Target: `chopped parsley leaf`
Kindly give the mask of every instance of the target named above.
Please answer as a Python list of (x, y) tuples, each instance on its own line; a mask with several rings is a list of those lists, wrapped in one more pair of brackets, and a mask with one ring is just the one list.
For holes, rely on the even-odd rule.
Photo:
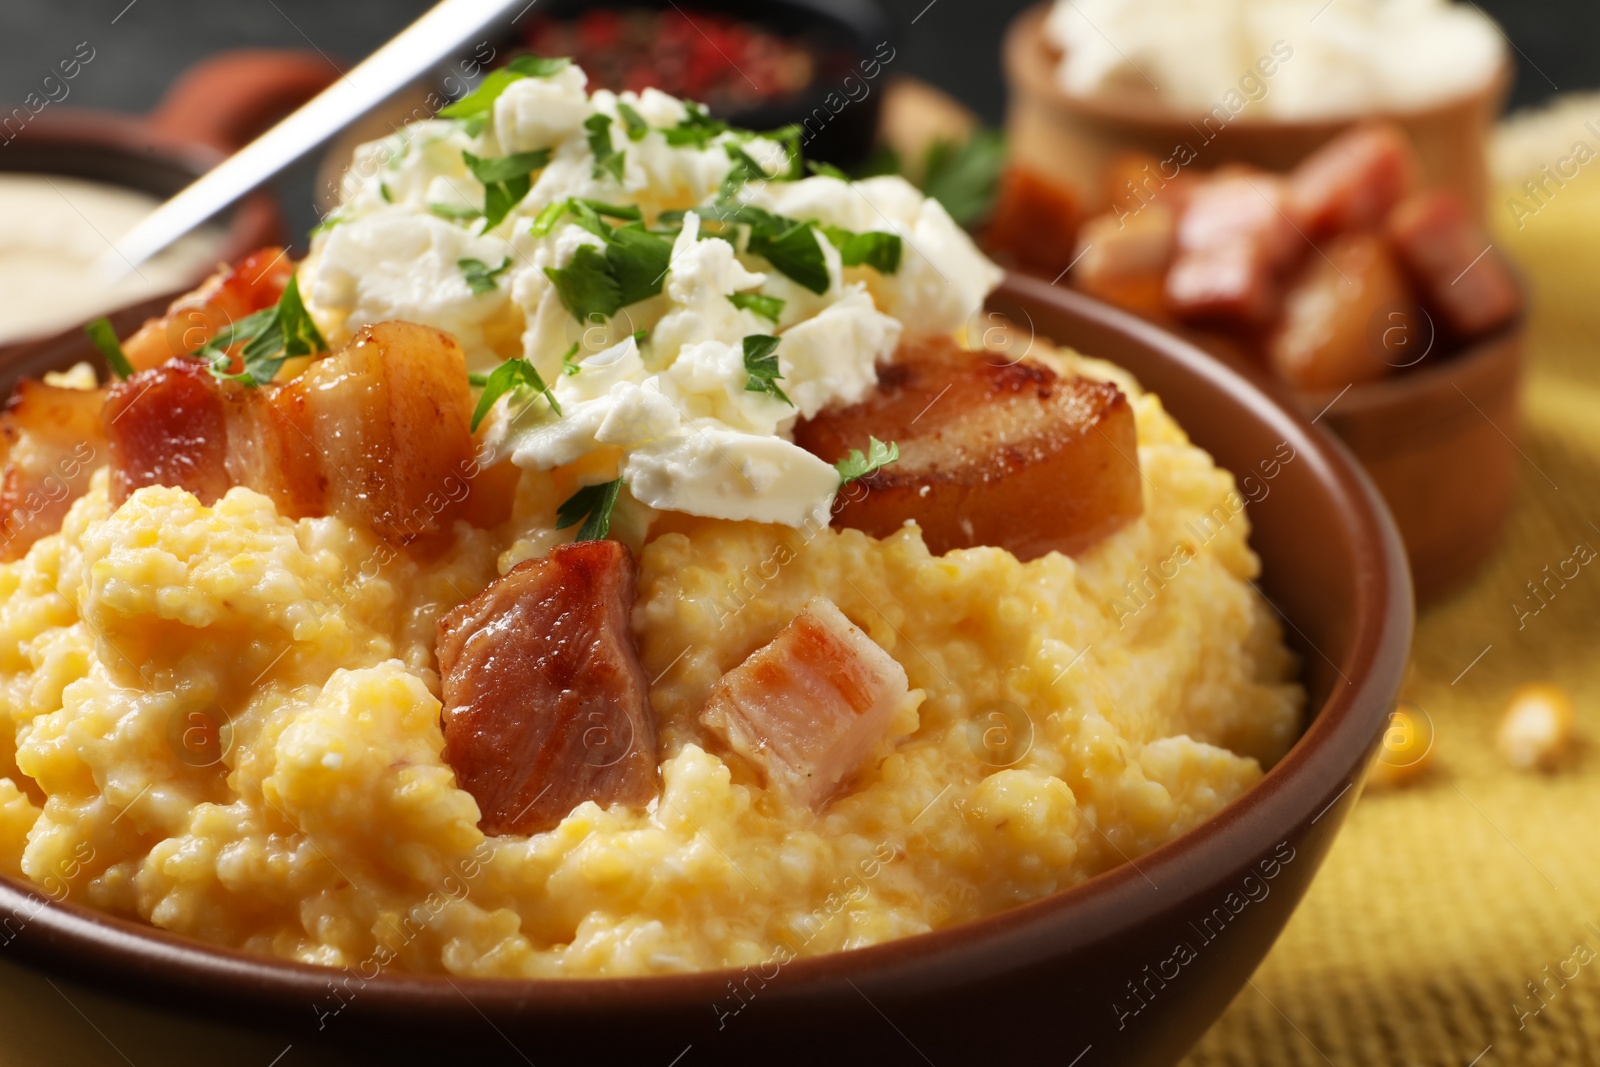
[(777, 324), (786, 303), (782, 298), (760, 293), (739, 293), (735, 292), (727, 298), (737, 308), (750, 311)]
[(380, 194), (384, 202), (392, 204), (394, 202), (392, 193), (387, 183), (380, 183)]
[(607, 240), (606, 257), (612, 276), (618, 284), (621, 304), (626, 306), (659, 294), (662, 290), (663, 280), (670, 266), (672, 244), (661, 236), (649, 233), (640, 224), (631, 224), (614, 230)]
[(635, 142), (641, 141), (648, 132), (650, 128), (638, 111), (627, 103), (619, 100), (617, 104), (618, 112), (624, 123), (628, 140)]
[(747, 248), (750, 253), (767, 259), (772, 266), (798, 284), (819, 295), (827, 292), (830, 285), (830, 278), (823, 252), (810, 223), (781, 219), (776, 219), (787, 227), (776, 231), (760, 226), (753, 226)]
[(589, 131), (588, 142), (595, 159), (592, 175), (596, 180), (610, 174), (619, 184), (622, 180), (626, 153), (616, 151), (613, 145), (610, 132), (613, 120), (603, 113), (597, 113), (584, 122), (584, 126)]
[(429, 212), (438, 217), (453, 221), (469, 221), (484, 218), (483, 212), (475, 208), (458, 205), (454, 205), (439, 203), (429, 203), (428, 208)]
[(111, 371), (119, 378), (125, 380), (133, 375), (134, 371), (122, 348), (115, 329), (107, 318), (101, 317), (88, 324), (84, 329), (90, 340), (105, 359)]
[(777, 384), (781, 377), (776, 351), (780, 343), (779, 337), (765, 335), (750, 335), (743, 338), (744, 367), (748, 374), (745, 391), (765, 393), (793, 406), (793, 402)]
[(842, 264), (847, 267), (866, 265), (883, 274), (893, 274), (898, 270), (902, 256), (902, 240), (899, 235), (878, 231), (857, 233), (832, 225), (823, 227), (824, 234), (833, 245), (840, 250)]
[(823, 162), (809, 161), (806, 165), (813, 175), (829, 177), (844, 181), (851, 180), (847, 174), (834, 165)]
[(513, 260), (508, 255), (498, 267), (492, 268), (482, 261), (474, 258), (464, 258), (457, 261), (457, 265), (461, 269), (472, 292), (477, 296), (497, 290), (497, 278), (509, 269)]
[(703, 106), (692, 101), (685, 101), (686, 116), (677, 126), (663, 131), (667, 143), (678, 148), (687, 144), (703, 150), (716, 137), (729, 130), (727, 123), (712, 117)]
[(851, 449), (848, 457), (837, 461), (834, 465), (840, 476), (840, 487), (864, 477), (889, 464), (898, 461), (900, 457), (898, 445), (892, 442), (887, 444), (869, 435), (869, 446), (865, 456), (860, 449)]
[(488, 74), (476, 90), (440, 111), (439, 117), (447, 119), (470, 120), (485, 120), (492, 115), (494, 103), (510, 84), (528, 77), (548, 77), (569, 66), (572, 60), (564, 57), (551, 58), (532, 56), (524, 56), (511, 61), (506, 67)]
[(993, 130), (979, 130), (962, 146), (943, 140), (936, 141), (927, 151), (921, 186), (927, 195), (940, 202), (960, 226), (971, 227), (983, 221), (993, 209), (1004, 164), (1005, 148), (1003, 135)]
[[(300, 296), (297, 279), (292, 275), (277, 305), (249, 315), (221, 331), (190, 355), (206, 360), (213, 375), (221, 379), (239, 381), (248, 386), (257, 386), (272, 382), (285, 360), (328, 350), (327, 345), (305, 308)], [(241, 344), (242, 372), (235, 374), (227, 370), (231, 362), (227, 349)]]
[(475, 433), (481, 422), (501, 396), (520, 387), (530, 387), (544, 396), (554, 414), (559, 417), (562, 413), (559, 404), (536, 369), (524, 359), (514, 357), (502, 364), (488, 376), (471, 420), (470, 428)]
[(649, 337), (649, 331), (642, 328), (635, 331), (632, 336), (637, 345), (641, 345), (647, 341)]
[(562, 268), (544, 267), (544, 272), (554, 285), (563, 306), (580, 322), (588, 323), (595, 314), (607, 319), (623, 306), (620, 286), (612, 275), (606, 255), (591, 244), (580, 245), (567, 266)]
[(485, 188), (485, 204), (483, 215), (487, 221), (486, 230), (494, 229), (521, 201), (531, 189), (531, 173), (548, 165), (551, 153), (547, 148), (500, 157), (482, 158), (464, 150), (462, 156), (472, 174)]
[(575, 341), (564, 355), (562, 361), (564, 374), (570, 376), (578, 374), (581, 369), (573, 360), (578, 354), (581, 347), (580, 342)]
[(584, 541), (604, 539), (609, 531), (613, 511), (620, 493), (622, 482), (620, 478), (606, 483), (582, 487), (558, 507), (556, 529), (564, 529), (582, 522), (574, 541)]

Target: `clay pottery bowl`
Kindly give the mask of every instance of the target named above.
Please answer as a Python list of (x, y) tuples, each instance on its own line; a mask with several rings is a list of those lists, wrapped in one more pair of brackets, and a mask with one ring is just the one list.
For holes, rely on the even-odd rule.
[[(1309, 722), (1301, 739), (1262, 781), (1221, 813), (1158, 849), (1068, 890), (977, 921), (860, 950), (743, 970), (619, 979), (495, 980), (328, 970), (214, 947), (46, 897), (40, 888), (0, 879), (0, 913), (13, 918), (0, 932), (11, 958), (170, 1009), (272, 1029), (296, 1046), (340, 1042), (345, 1057), (383, 1063), (436, 1051), (505, 1063), (508, 1041), (537, 1063), (672, 1063), (692, 1046), (694, 1063), (814, 1064), (847, 1055), (850, 1062), (935, 1063), (1024, 1062), (1172, 1065), (1215, 1020), (1260, 962), (1293, 912), (1358, 795), (1403, 677), (1413, 624), (1411, 585), (1399, 536), (1376, 492), (1342, 445), (1222, 363), (1153, 325), (1044, 282), (1014, 276), (995, 294), (990, 307), (1024, 330), (1123, 365), (1158, 395), (1189, 434), (1246, 485), (1279, 466), (1247, 506), (1264, 571), (1258, 584), (1284, 618), (1284, 632), (1302, 662)], [(35, 349), (28, 365), (3, 364), (0, 389), (8, 389), (20, 372), (70, 364), (93, 353), (80, 332), (68, 332)], [(122, 314), (124, 324), (158, 309), (153, 302)]]
[[(33, 117), (0, 152), (0, 171), (66, 176), (130, 188), (166, 200), (330, 83), (338, 73), (315, 52), (250, 50), (220, 54), (183, 74), (152, 113), (140, 115), (49, 105)], [(221, 262), (233, 262), (259, 247), (283, 242), (285, 236), (275, 200), (268, 191), (247, 198), (213, 222), (223, 231), (214, 259), (196, 271), (190, 285), (198, 283)], [(0, 360), (16, 360), (11, 350), (34, 342), (22, 339), (0, 346)]]
[(1103, 172), (1119, 153), (1136, 150), (1169, 160), (1177, 146), (1188, 144), (1197, 156), (1190, 165), (1209, 170), (1227, 163), (1244, 163), (1283, 172), (1359, 121), (1377, 117), (1392, 119), (1408, 132), (1420, 155), (1425, 186), (1455, 189), (1482, 216), (1488, 192), (1487, 141), (1510, 87), (1512, 72), (1509, 61), (1475, 93), (1426, 108), (1334, 118), (1292, 121), (1252, 116), (1248, 110), (1221, 125), (1216, 118), (1175, 112), (1145, 99), (1095, 99), (1067, 94), (1055, 76), (1061, 55), (1042, 29), (1050, 5), (1043, 2), (1020, 13), (1008, 28), (1003, 47), (1003, 66), (1010, 93), (1007, 120), (1008, 148), (1015, 158), (1072, 185), (1090, 211), (1103, 207)]

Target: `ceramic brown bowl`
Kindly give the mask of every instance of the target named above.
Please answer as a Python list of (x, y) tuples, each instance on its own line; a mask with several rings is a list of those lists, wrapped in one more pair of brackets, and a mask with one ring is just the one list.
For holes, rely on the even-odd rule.
[[(1287, 639), (1300, 652), (1311, 718), (1302, 739), (1260, 783), (1220, 814), (1161, 848), (1064, 892), (972, 923), (850, 952), (760, 968), (647, 978), (523, 981), (388, 975), (331, 970), (244, 955), (43, 898), (39, 888), (0, 880), (0, 933), (12, 958), (148, 1002), (274, 1029), (295, 1046), (343, 1043), (348, 1062), (445, 1050), (456, 1060), (553, 1063), (937, 1063), (1172, 1064), (1205, 1031), (1252, 973), (1291, 915), (1357, 796), (1402, 678), (1414, 620), (1408, 571), (1395, 528), (1365, 477), (1339, 445), (1215, 360), (1147, 323), (1043, 282), (1012, 277), (991, 305), (1026, 330), (1122, 364), (1156, 392), (1195, 441), (1241, 477), (1264, 569), (1259, 585), (1284, 616)], [(82, 337), (66, 335), (34, 351), (28, 367), (5, 366), (2, 388), (19, 373), (88, 357)]]
[[(1193, 165), (1208, 170), (1226, 163), (1246, 163), (1277, 171), (1289, 170), (1313, 151), (1371, 114), (1334, 119), (1293, 121), (1257, 118), (1245, 112), (1222, 127), (1205, 128), (1204, 117), (1168, 111), (1141, 100), (1095, 100), (1070, 95), (1060, 87), (1055, 70), (1061, 56), (1042, 30), (1050, 4), (1039, 4), (1018, 15), (1009, 28), (1004, 41), (1003, 64), (1010, 92), (1007, 119), (1008, 150), (1018, 159), (1070, 183), (1092, 210), (1102, 205), (1104, 168), (1117, 154), (1135, 149), (1166, 161), (1178, 145), (1188, 144), (1197, 152)], [(1488, 191), (1487, 140), (1512, 83), (1510, 63), (1476, 93), (1427, 108), (1383, 114), (1406, 129), (1418, 150), (1426, 186), (1454, 189), (1482, 215)]]

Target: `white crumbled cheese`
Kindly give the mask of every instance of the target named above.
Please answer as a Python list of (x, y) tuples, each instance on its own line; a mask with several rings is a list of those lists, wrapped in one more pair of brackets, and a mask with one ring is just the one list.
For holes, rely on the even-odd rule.
[[(620, 475), (634, 500), (655, 509), (799, 525), (826, 513), (839, 484), (834, 468), (791, 443), (794, 423), (832, 404), (859, 401), (906, 332), (946, 334), (961, 332), (1002, 276), (940, 206), (897, 177), (852, 184), (819, 176), (793, 182), (786, 145), (742, 131), (716, 131), (673, 145), (663, 132), (695, 120), (685, 104), (658, 91), (586, 94), (583, 72), (569, 66), (551, 76), (516, 79), (496, 98), (489, 123), (429, 120), (361, 148), (345, 178), (335, 223), (316, 235), (300, 279), (310, 313), (332, 339), (385, 318), (418, 321), (450, 331), (462, 342), (470, 370), (486, 374), (507, 358), (526, 358), (551, 389), (561, 413), (533, 389), (519, 388), (497, 401), (484, 433), (488, 451), (530, 469), (553, 469), (586, 460), (584, 480)], [(819, 295), (746, 248), (745, 228), (718, 223), (719, 211), (743, 205), (811, 225), (797, 239), (813, 241), (828, 284)], [(464, 152), (487, 159), (548, 149), (548, 163), (527, 175), (530, 190), (489, 230), (483, 217), (487, 192), (463, 160)], [(601, 306), (616, 246), (602, 233), (631, 225), (637, 241), (656, 244), (646, 277), (631, 279), (627, 305), (578, 320), (551, 274), (567, 280), (566, 296), (580, 310)], [(901, 262), (891, 274), (866, 266), (846, 267), (824, 229), (898, 234)], [(753, 379), (746, 363), (746, 337), (774, 335), (782, 399)], [(590, 142), (593, 115), (608, 116), (611, 151), (622, 156), (621, 168), (600, 167)], [(470, 259), (494, 268), (510, 262), (483, 293), (473, 293), (461, 264)], [(577, 200), (639, 212), (638, 222), (602, 211), (598, 224), (568, 205)], [(732, 303), (735, 296), (782, 300), (775, 319)], [(605, 261), (600, 279), (573, 274), (579, 256)], [(624, 103), (652, 128), (634, 140), (622, 115)], [(729, 176), (744, 158), (765, 172), (741, 184)]]
[(1436, 0), (1139, 0), (1057, 0), (1045, 24), (1045, 33), (1063, 53), (1057, 76), (1064, 90), (1077, 96), (1154, 95), (1168, 107), (1198, 115), (1222, 108), (1219, 118), (1230, 119), (1243, 110), (1289, 119), (1319, 118), (1425, 107), (1469, 94), (1485, 85), (1504, 61), (1505, 51), (1497, 27), (1474, 5)]
[(784, 439), (743, 434), (707, 421), (684, 436), (631, 452), (623, 465), (622, 474), (634, 498), (659, 510), (684, 510), (680, 501), (694, 500), (700, 514), (719, 518), (800, 525), (808, 519), (822, 519), (838, 485), (838, 474), (832, 466)]
[(884, 176), (853, 183), (820, 176), (796, 182), (770, 182), (751, 194), (751, 202), (786, 217), (817, 220), (856, 232), (879, 231), (899, 234), (904, 242), (900, 270), (885, 276), (868, 267), (848, 268), (845, 279), (865, 283), (879, 309), (924, 334), (946, 334), (961, 330), (980, 309), (989, 293), (999, 284), (1003, 273), (981, 253), (968, 234), (953, 221), (944, 207), (898, 176)]
[(401, 210), (384, 210), (354, 224), (337, 226), (321, 242), (317, 267), (303, 282), (308, 303), (324, 316), (335, 311), (344, 322), (361, 325), (400, 318), (450, 331), (468, 352), (484, 348), (482, 324), (506, 310), (508, 298), (500, 288), (485, 294), (474, 294), (460, 265), (462, 259), (475, 259), (494, 269), (513, 255), (510, 244), (493, 236), (479, 236), (430, 214), (414, 214)]
[(503, 154), (511, 154), (532, 151), (557, 145), (581, 131), (584, 121), (592, 114), (586, 92), (587, 77), (579, 67), (569, 66), (551, 76), (525, 78), (512, 83), (497, 99), (494, 106), (494, 128)]
[[(779, 353), (786, 377), (796, 383), (785, 392), (794, 401), (800, 417), (810, 418), (831, 402), (855, 403), (877, 382), (876, 363), (888, 361), (897, 346), (903, 329), (900, 321), (878, 311), (864, 285), (847, 286), (838, 301), (812, 317), (796, 324), (784, 333)], [(856, 354), (854, 361), (840, 358), (841, 353)]]

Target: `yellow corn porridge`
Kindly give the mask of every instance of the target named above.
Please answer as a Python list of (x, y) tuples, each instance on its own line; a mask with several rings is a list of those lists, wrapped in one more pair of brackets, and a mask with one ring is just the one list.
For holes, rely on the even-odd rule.
[[(447, 548), (430, 558), (390, 547), (334, 518), (284, 519), (265, 496), (237, 487), (208, 509), (182, 489), (146, 487), (112, 513), (104, 471), (55, 534), (0, 571), (0, 725), (0, 842), (0, 871), (26, 876), (48, 893), (209, 941), (331, 966), (490, 976), (630, 975), (726, 966), (842, 950), (947, 926), (1070, 886), (1174, 838), (1246, 791), (1297, 736), (1302, 695), (1272, 612), (1247, 582), (1259, 569), (1232, 477), (1192, 445), (1153, 397), (1102, 364), (1071, 362), (1073, 370), (1116, 378), (1135, 404), (1146, 513), (1075, 560), (1055, 553), (1024, 563), (992, 547), (931, 556), (914, 526), (880, 541), (853, 530), (683, 518), (642, 546), (633, 626), (659, 727), (662, 794), (643, 810), (583, 803), (550, 832), (484, 837), (476, 804), (444, 761), (435, 620), (551, 541), (558, 493), (549, 473), (523, 471), (512, 520), (489, 532), (458, 522)], [(769, 793), (742, 760), (709, 752), (696, 718), (713, 685), (820, 593), (903, 666), (913, 691), (886, 746), (820, 814)]]

